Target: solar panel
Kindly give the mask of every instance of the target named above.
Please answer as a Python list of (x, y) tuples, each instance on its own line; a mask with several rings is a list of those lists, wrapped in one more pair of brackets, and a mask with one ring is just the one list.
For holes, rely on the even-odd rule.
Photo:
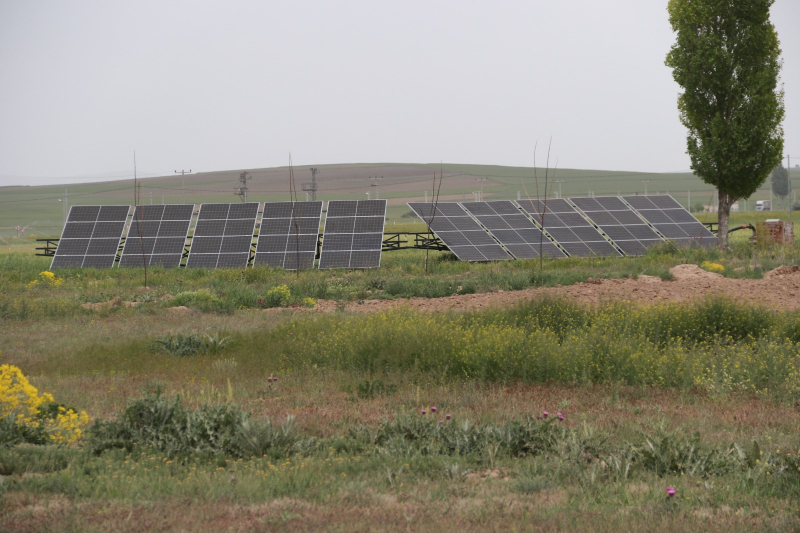
[(194, 208), (194, 204), (176, 204), (174, 205), (142, 205), (135, 208), (132, 222), (129, 229), (120, 261), (120, 267), (162, 266), (166, 268), (179, 267), (182, 258)]
[(480, 225), (457, 203), (439, 203), (409, 202), (409, 206), (459, 259), (466, 261), (478, 261), (507, 260), (511, 257), (484, 228)]
[(578, 198), (568, 199), (579, 208), (627, 255), (632, 256), (642, 255), (647, 247), (662, 241), (661, 237), (625, 203), (619, 197), (608, 196), (604, 197)]
[(328, 206), (319, 265), (319, 269), (340, 268), (374, 268), (380, 265), (387, 200), (359, 200), (357, 201), (329, 201)]
[(125, 226), (130, 206), (115, 206), (72, 206), (50, 268), (82, 267), (109, 268), (113, 266)]
[(201, 204), (186, 266), (190, 268), (245, 268), (249, 260), (259, 203), (233, 203), (229, 204)]
[(620, 256), (619, 251), (587, 220), (568, 202), (563, 199), (549, 199), (546, 203), (541, 200), (522, 200), (518, 202), (543, 229), (571, 256), (581, 257), (602, 256)]
[(515, 258), (524, 259), (539, 257), (540, 246), (543, 255), (554, 258), (562, 258), (566, 256), (541, 230), (510, 201), (491, 201), (489, 202), (476, 202), (462, 203), (463, 208), (474, 216)]
[(265, 203), (259, 233), (258, 243), (253, 265), (265, 265), (293, 270), (300, 268), (313, 268), (317, 245), (322, 207), (322, 201), (314, 202), (281, 202)]
[(712, 233), (689, 212), (685, 209), (673, 198), (669, 195), (647, 195), (643, 196), (626, 196), (622, 198), (658, 231), (667, 239), (682, 245), (699, 245), (707, 247), (715, 245), (717, 241), (716, 236)]

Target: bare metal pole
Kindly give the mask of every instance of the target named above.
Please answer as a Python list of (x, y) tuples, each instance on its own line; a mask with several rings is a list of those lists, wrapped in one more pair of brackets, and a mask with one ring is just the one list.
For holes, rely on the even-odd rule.
[(142, 211), (144, 207), (143, 205), (139, 210), (139, 192), (137, 189), (138, 184), (137, 179), (136, 156), (134, 150), (134, 214), (138, 217), (136, 221), (136, 225), (141, 248), (144, 271), (144, 287), (147, 288), (147, 258), (143, 244), (143, 239), (141, 229)]

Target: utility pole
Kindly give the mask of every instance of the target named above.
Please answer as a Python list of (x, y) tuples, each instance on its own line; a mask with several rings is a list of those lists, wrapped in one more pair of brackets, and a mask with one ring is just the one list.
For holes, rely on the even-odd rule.
[(191, 173), (192, 171), (191, 169), (187, 171), (186, 170), (176, 171), (178, 170), (173, 171), (177, 174), (181, 174), (182, 178), (181, 185), (182, 192), (181, 193), (181, 203), (185, 204), (185, 181), (184, 176), (186, 172)]
[(788, 187), (787, 191), (788, 211), (788, 219), (791, 220), (792, 212), (792, 193), (791, 170), (791, 156), (787, 154), (787, 177)]
[(461, 176), (462, 194), (462, 202), (465, 202), (465, 188), (464, 179), (464, 175), (462, 172)]
[(562, 183), (564, 183), (567, 181), (564, 179), (558, 179), (560, 180), (555, 180), (555, 184), (556, 182), (559, 186), (559, 192), (558, 199), (563, 198), (562, 193)]
[(252, 178), (247, 177), (247, 172), (245, 171), (239, 175), (239, 181), (242, 185), (233, 193), (239, 196), (245, 204), (247, 201), (247, 192), (248, 190), (247, 185), (247, 181)]
[(63, 221), (62, 232), (65, 227), (68, 214), (68, 192), (66, 187), (65, 187), (63, 199), (62, 204), (62, 211)]
[(644, 183), (645, 189), (645, 196), (648, 195), (648, 191), (647, 184), (648, 183), (652, 180), (642, 180), (642, 183)]
[(153, 203), (153, 195), (151, 190), (149, 193), (149, 197), (150, 205), (154, 204)]

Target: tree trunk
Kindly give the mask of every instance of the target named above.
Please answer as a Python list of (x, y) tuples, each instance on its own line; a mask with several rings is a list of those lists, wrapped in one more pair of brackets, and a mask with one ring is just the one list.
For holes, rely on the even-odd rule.
[(733, 202), (733, 199), (731, 195), (722, 191), (719, 191), (718, 196), (719, 203), (718, 204), (718, 246), (722, 251), (727, 250), (728, 246), (728, 233), (730, 209)]

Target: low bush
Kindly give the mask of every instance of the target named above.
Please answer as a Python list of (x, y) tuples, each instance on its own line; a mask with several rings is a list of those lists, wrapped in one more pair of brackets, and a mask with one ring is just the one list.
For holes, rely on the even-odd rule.
[(0, 445), (12, 445), (21, 443), (42, 444), (68, 444), (78, 441), (83, 433), (83, 429), (89, 422), (87, 413), (55, 403), (53, 396), (48, 393), (41, 394), (27, 379), (18, 367), (11, 365), (0, 365)]
[(230, 337), (220, 338), (218, 333), (213, 336), (208, 335), (202, 336), (195, 334), (185, 335), (179, 334), (157, 339), (150, 344), (151, 349), (155, 351), (163, 351), (171, 355), (181, 357), (199, 355), (208, 353), (213, 354), (217, 353), (227, 347), (231, 342)]
[(120, 448), (130, 451), (136, 446), (155, 449), (168, 456), (203, 453), (224, 454), (235, 457), (269, 456), (284, 457), (298, 449), (302, 440), (291, 417), (282, 423), (275, 424), (268, 418), (260, 422), (252, 421), (249, 415), (234, 405), (206, 405), (195, 411), (187, 410), (180, 398), (169, 399), (161, 395), (160, 391), (130, 404), (118, 419), (109, 421), (97, 421), (90, 430), (89, 447), (94, 454), (99, 454), (106, 450)]
[(217, 294), (206, 288), (202, 288), (195, 291), (186, 291), (180, 293), (168, 304), (172, 306), (185, 306), (205, 312), (233, 312), (233, 306), (231, 302)]

